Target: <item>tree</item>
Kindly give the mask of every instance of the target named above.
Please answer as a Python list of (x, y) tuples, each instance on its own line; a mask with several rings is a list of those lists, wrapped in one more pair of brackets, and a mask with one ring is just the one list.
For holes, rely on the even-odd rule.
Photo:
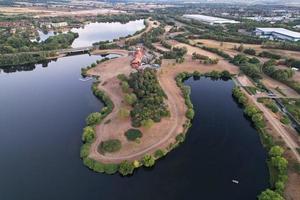
[(244, 50), (244, 53), (247, 54), (252, 55), (256, 55), (256, 51), (255, 50), (251, 48), (248, 48)]
[(108, 139), (110, 140), (103, 141), (100, 143), (99, 148), (100, 152), (108, 152), (110, 153), (119, 151), (121, 148), (121, 144), (120, 140), (116, 139)]
[(259, 112), (259, 111), (256, 107), (252, 105), (248, 105), (248, 107), (247, 105), (244, 111), (247, 116), (251, 117), (255, 114)]
[(86, 122), (88, 126), (96, 125), (97, 124), (101, 122), (102, 118), (100, 113), (98, 112), (93, 112), (95, 113), (91, 113), (86, 119)]
[(119, 167), (119, 173), (123, 175), (124, 176), (128, 175), (133, 173), (134, 169), (134, 167), (133, 163), (129, 162), (126, 160), (122, 162)]
[(193, 109), (189, 108), (186, 113), (186, 117), (189, 119), (193, 119), (195, 114)]
[(121, 84), (122, 91), (125, 93), (128, 93), (130, 90), (130, 88), (127, 81), (122, 81)]
[(271, 160), (271, 164), (278, 169), (280, 173), (282, 173), (286, 171), (287, 169), (288, 161), (284, 158), (280, 156), (274, 156), (276, 157), (272, 157)]
[(95, 135), (95, 132), (93, 128), (94, 127), (88, 126), (84, 128), (82, 138), (83, 142), (90, 142), (94, 139)]
[(282, 156), (283, 152), (284, 154), (284, 149), (281, 147), (277, 145), (275, 146), (274, 146), (270, 149), (269, 154), (269, 155), (273, 157), (278, 156)]
[(146, 128), (151, 128), (153, 126), (154, 122), (152, 119), (145, 119), (147, 120), (143, 120), (141, 123), (142, 126)]
[(125, 94), (124, 99), (127, 104), (132, 105), (137, 101), (137, 98), (135, 94), (133, 93), (129, 93), (131, 94)]
[(120, 108), (118, 114), (119, 117), (121, 118), (125, 118), (129, 117), (130, 113), (130, 111), (126, 108)]
[(152, 167), (155, 163), (155, 158), (151, 155), (145, 155), (142, 159), (143, 164), (147, 167)]
[(258, 200), (284, 200), (284, 199), (281, 195), (276, 192), (273, 191), (269, 189), (267, 189), (258, 196)]

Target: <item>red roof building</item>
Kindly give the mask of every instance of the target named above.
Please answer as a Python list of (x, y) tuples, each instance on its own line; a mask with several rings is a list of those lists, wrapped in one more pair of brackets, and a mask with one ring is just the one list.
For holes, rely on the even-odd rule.
[(144, 57), (144, 53), (143, 48), (139, 47), (137, 47), (136, 52), (135, 50), (133, 61), (132, 59), (131, 64), (132, 68), (137, 69), (141, 66), (143, 55)]

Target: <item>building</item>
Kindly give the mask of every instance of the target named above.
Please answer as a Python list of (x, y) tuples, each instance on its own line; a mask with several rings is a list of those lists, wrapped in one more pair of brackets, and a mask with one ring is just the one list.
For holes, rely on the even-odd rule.
[(255, 35), (260, 37), (262, 38), (266, 38), (272, 40), (282, 40), (293, 41), (295, 42), (300, 40), (300, 33), (298, 32), (292, 31), (282, 28), (256, 28), (256, 29), (254, 32)]
[(134, 51), (133, 60), (132, 59), (131, 64), (132, 68), (137, 69), (141, 66), (143, 57), (144, 55), (144, 51), (142, 47), (137, 47), (135, 53)]
[(57, 28), (64, 27), (68, 26), (67, 22), (60, 22), (56, 23), (52, 23), (51, 25), (53, 28)]
[(203, 15), (193, 14), (191, 15), (183, 15), (184, 18), (191, 19), (206, 23), (211, 25), (218, 24), (235, 24), (240, 22), (238, 21), (222, 18), (209, 16)]

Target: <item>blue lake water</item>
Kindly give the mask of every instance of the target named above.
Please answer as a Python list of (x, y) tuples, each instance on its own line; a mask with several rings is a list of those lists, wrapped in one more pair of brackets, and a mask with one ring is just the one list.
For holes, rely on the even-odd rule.
[[(93, 95), (90, 89), (91, 81), (84, 82), (80, 81), (80, 69), (102, 58), (98, 56), (79, 55), (61, 58), (45, 67), (38, 65), (32, 68), (21, 68), (11, 73), (0, 72), (0, 156), (2, 160), (0, 167), (0, 200), (52, 200), (56, 199), (73, 200), (91, 199), (90, 200), (106, 199), (110, 200), (121, 199), (131, 200), (136, 199), (166, 199), (249, 200), (254, 200), (258, 194), (268, 186), (268, 172), (266, 164), (266, 154), (260, 142), (257, 132), (243, 115), (243, 111), (232, 98), (231, 90), (234, 85), (232, 81), (212, 80), (208, 78), (202, 78), (198, 80), (188, 79), (186, 84), (191, 86), (192, 90), (191, 98), (195, 107), (196, 115), (191, 128), (188, 133), (186, 141), (164, 158), (158, 161), (155, 167), (151, 169), (140, 168), (130, 177), (123, 177), (116, 175), (97, 174), (84, 167), (79, 157), (82, 129), (85, 124), (85, 118), (89, 113), (100, 110), (103, 105)], [(232, 179), (240, 180), (240, 184), (233, 184)]]

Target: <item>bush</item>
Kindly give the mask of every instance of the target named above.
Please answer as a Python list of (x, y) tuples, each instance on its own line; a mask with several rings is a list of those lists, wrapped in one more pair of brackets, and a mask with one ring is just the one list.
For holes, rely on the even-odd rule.
[(81, 147), (80, 152), (80, 158), (85, 158), (89, 155), (90, 145), (89, 143), (85, 143), (87, 144), (83, 144)]
[(119, 167), (119, 165), (117, 164), (105, 164), (104, 167), (104, 172), (108, 174), (113, 174), (117, 172)]
[(166, 153), (164, 150), (159, 149), (155, 151), (154, 155), (156, 159), (163, 157)]
[(152, 167), (155, 163), (155, 158), (151, 155), (145, 155), (142, 159), (143, 164), (147, 167)]
[(273, 191), (269, 189), (267, 189), (267, 190), (263, 192), (258, 196), (258, 200), (284, 200), (284, 199), (281, 195), (276, 192)]
[(244, 50), (244, 53), (247, 54), (252, 55), (256, 55), (256, 51), (255, 50), (251, 48), (248, 48)]
[(97, 124), (100, 123), (102, 118), (101, 119), (101, 114), (98, 112), (93, 112), (95, 113), (91, 113), (86, 119), (86, 123), (88, 126), (92, 126)]
[(124, 99), (127, 104), (132, 105), (137, 101), (137, 98), (135, 94), (133, 93), (129, 93), (131, 94), (125, 94)]
[(124, 176), (128, 175), (133, 173), (134, 169), (134, 167), (133, 163), (129, 162), (125, 160), (125, 161), (122, 162), (119, 167), (119, 173), (123, 175)]
[(82, 137), (82, 141), (85, 142), (91, 142), (95, 137), (95, 132), (93, 127), (89, 126), (88, 126), (84, 128)]
[(182, 134), (178, 134), (176, 137), (176, 141), (179, 143), (180, 143), (184, 142), (185, 138), (185, 135), (181, 133)]
[(143, 120), (141, 123), (142, 126), (146, 128), (150, 128), (154, 125), (154, 121), (151, 119), (145, 119), (147, 120)]
[(95, 162), (93, 168), (94, 171), (96, 172), (100, 172), (100, 173), (104, 172), (105, 166), (106, 165), (99, 162)]
[(122, 118), (125, 118), (129, 117), (130, 113), (130, 111), (126, 108), (120, 108), (119, 113), (118, 111), (118, 116)]
[(142, 137), (142, 132), (138, 129), (130, 129), (125, 132), (125, 137), (126, 135), (127, 140), (131, 141), (135, 141), (137, 139)]
[(282, 123), (286, 125), (289, 125), (291, 122), (289, 118), (285, 115), (283, 115), (280, 120), (281, 122)]
[(108, 152), (110, 153), (119, 151), (121, 148), (121, 142), (117, 139), (109, 139), (111, 140), (102, 141), (99, 147), (100, 147), (100, 152)]
[(186, 117), (189, 119), (193, 119), (195, 114), (193, 109), (189, 108), (191, 109), (188, 109), (186, 113)]

